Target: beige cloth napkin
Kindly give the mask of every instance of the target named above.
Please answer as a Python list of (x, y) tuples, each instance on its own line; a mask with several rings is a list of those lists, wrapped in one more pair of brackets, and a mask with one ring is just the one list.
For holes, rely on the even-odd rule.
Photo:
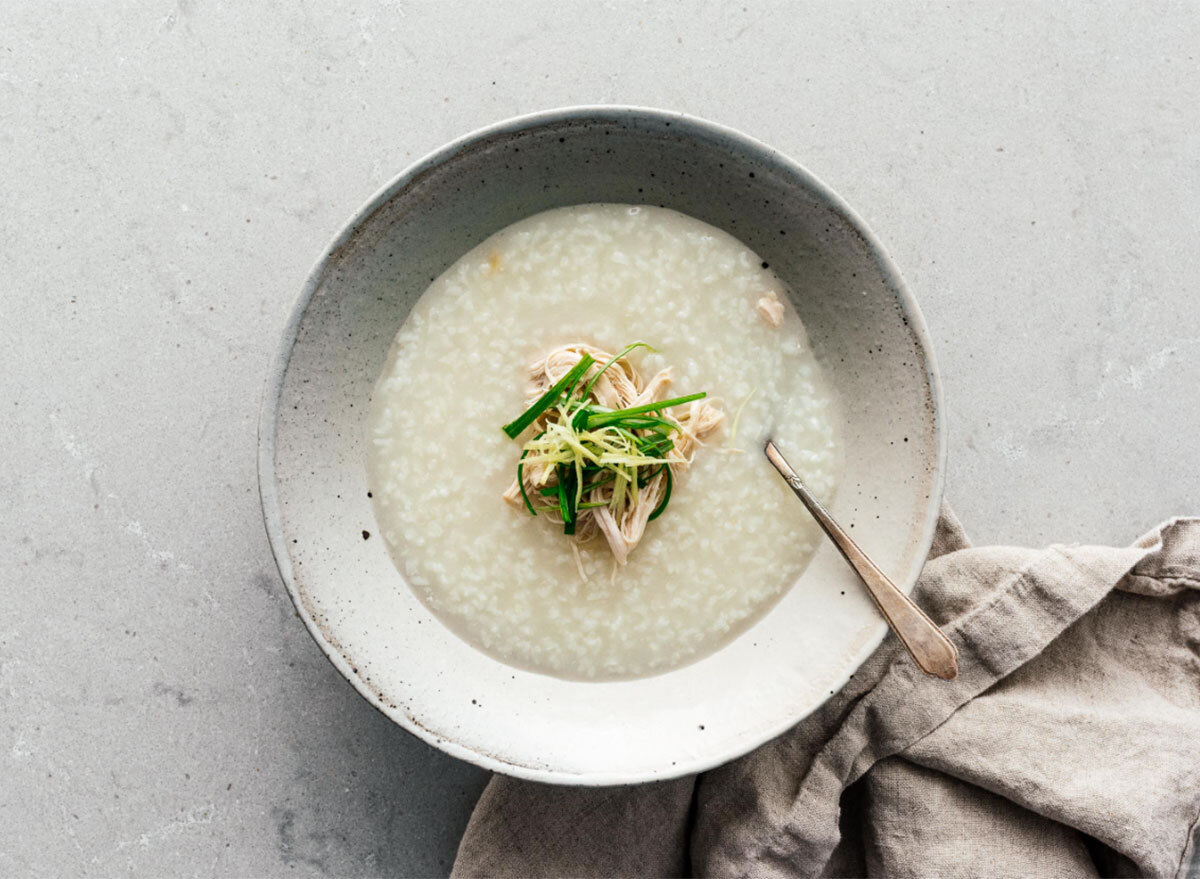
[(1056, 546), (1041, 550), (1000, 547), (971, 548), (953, 515), (944, 510), (931, 558), (917, 587), (918, 598), (951, 636), (960, 652), (960, 676), (950, 684), (922, 676), (890, 635), (844, 689), (791, 731), (744, 757), (696, 777), (633, 787), (566, 789), (495, 776), (479, 801), (458, 851), (454, 876), (660, 876), (1008, 876), (1185, 875), (1200, 808), (1200, 519), (1171, 520), (1127, 548)]

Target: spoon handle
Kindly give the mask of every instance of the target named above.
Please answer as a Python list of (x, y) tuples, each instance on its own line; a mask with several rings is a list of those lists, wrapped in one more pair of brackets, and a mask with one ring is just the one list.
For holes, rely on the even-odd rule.
[(773, 443), (767, 440), (765, 451), (767, 457), (863, 581), (880, 612), (923, 672), (948, 681), (957, 677), (957, 651), (953, 644), (937, 626), (912, 600), (884, 574), (829, 514), (804, 484)]

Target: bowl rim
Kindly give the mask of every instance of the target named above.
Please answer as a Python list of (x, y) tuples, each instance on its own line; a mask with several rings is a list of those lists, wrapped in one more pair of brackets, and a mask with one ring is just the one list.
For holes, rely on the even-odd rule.
[[(733, 128), (682, 112), (626, 104), (587, 104), (564, 106), (511, 117), (470, 131), (421, 157), (380, 187), (342, 226), (313, 265), (298, 295), (270, 364), (260, 405), (257, 464), (260, 501), (271, 552), (293, 605), (311, 637), (332, 665), (372, 706), (407, 731), (449, 755), (491, 771), (538, 782), (586, 786), (638, 784), (669, 779), (708, 770), (742, 756), (790, 729), (825, 703), (819, 701), (809, 712), (746, 739), (750, 746), (651, 773), (605, 772), (575, 773), (511, 763), (432, 732), (410, 718), (403, 710), (390, 708), (363, 682), (313, 619), (300, 595), (288, 553), (275, 474), (276, 428), (283, 382), (305, 313), (330, 264), (370, 217), (413, 180), (479, 141), (548, 124), (577, 121), (618, 121), (638, 118), (660, 122), (682, 123), (677, 130), (697, 129), (719, 137), (794, 174), (816, 196), (850, 223), (882, 270), (884, 279), (894, 292), (922, 352), (929, 390), (935, 448), (932, 480), (916, 557), (926, 562), (934, 538), (944, 491), (947, 444), (942, 383), (924, 318), (901, 273), (883, 245), (855, 210), (833, 189), (798, 162), (765, 143)], [(839, 691), (884, 639), (889, 627), (881, 617), (875, 634), (866, 640), (835, 684)], [(907, 593), (913, 589), (921, 569), (908, 572), (897, 584)]]

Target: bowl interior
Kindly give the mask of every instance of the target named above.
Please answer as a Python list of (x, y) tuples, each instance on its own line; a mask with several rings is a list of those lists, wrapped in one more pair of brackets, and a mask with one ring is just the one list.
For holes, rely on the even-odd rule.
[(759, 143), (696, 119), (654, 111), (604, 108), (552, 112), (505, 123), (451, 145), (402, 175), (363, 209), (315, 268), (293, 318), (264, 407), (261, 460), (264, 506), (276, 559), (306, 623), (331, 660), (365, 696), (400, 724), (459, 757), (510, 774), (563, 783), (606, 784), (665, 778), (710, 767), (747, 751), (803, 718), (843, 683), (884, 635), (885, 626), (832, 546), (823, 546), (799, 581), (770, 613), (727, 647), (680, 670), (632, 681), (585, 683), (560, 680), (510, 667), (472, 648), (444, 627), (409, 590), (380, 540), (362, 538), (376, 530), (364, 467), (364, 423), (370, 394), (394, 334), (429, 282), (471, 247), (507, 224), (547, 208), (598, 201), (664, 205), (727, 230), (762, 255), (788, 284), (816, 351), (841, 399), (844, 461), (833, 511), (887, 573), (910, 589), (928, 551), (941, 490), (942, 443), (936, 382), (919, 314), (890, 263), (857, 218), (808, 173)]

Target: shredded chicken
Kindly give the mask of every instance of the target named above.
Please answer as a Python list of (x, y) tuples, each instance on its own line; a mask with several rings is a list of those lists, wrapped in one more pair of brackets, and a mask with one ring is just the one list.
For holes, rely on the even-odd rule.
[[(667, 475), (660, 473), (638, 490), (636, 501), (629, 499), (615, 511), (609, 505), (579, 510), (574, 539), (582, 544), (601, 536), (606, 540), (617, 565), (626, 565), (630, 554), (643, 537), (651, 513), (657, 508), (667, 489)], [(673, 368), (667, 367), (645, 381), (628, 359), (622, 358), (602, 373), (589, 394), (599, 405), (616, 410), (666, 399), (666, 392), (673, 379)], [(724, 412), (707, 400), (697, 400), (661, 413), (665, 417), (677, 423), (679, 428), (671, 436), (674, 443), (669, 466), (676, 477), (690, 466), (696, 449), (724, 420)], [(572, 343), (555, 349), (531, 364), (529, 389), (526, 404), (531, 405), (580, 361), (585, 354), (590, 354), (598, 363), (583, 376), (587, 381), (614, 355), (584, 343)], [(552, 483), (555, 469), (526, 466), (524, 474), (526, 492), (530, 495)], [(591, 490), (582, 497), (588, 503), (612, 501), (612, 486), (606, 485)], [(502, 496), (515, 507), (523, 507), (521, 488), (515, 479)], [(543, 430), (550, 413), (545, 413), (533, 424), (536, 431)]]
[(784, 305), (773, 290), (766, 295), (757, 300), (756, 307), (759, 313), (771, 327), (776, 328), (782, 326), (784, 315)]

